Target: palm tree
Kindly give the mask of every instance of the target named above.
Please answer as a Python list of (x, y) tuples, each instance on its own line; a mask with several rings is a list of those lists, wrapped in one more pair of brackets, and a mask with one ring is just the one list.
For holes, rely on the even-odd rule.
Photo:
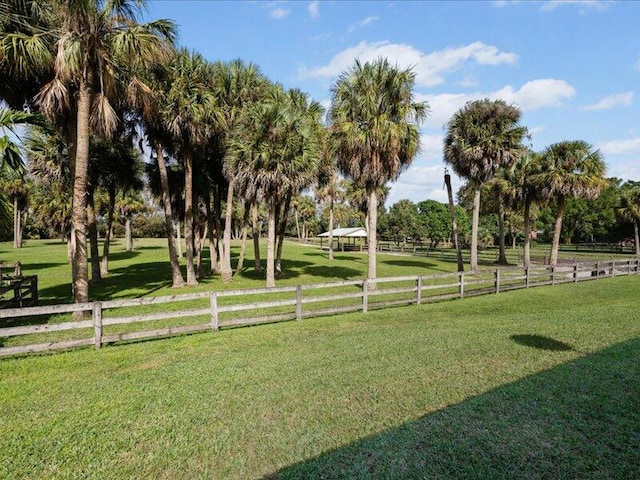
[(415, 73), (410, 69), (404, 70), (393, 66), (385, 59), (381, 58), (373, 62), (363, 64), (357, 60), (354, 65), (341, 75), (331, 89), (332, 99), (329, 116), (331, 122), (330, 135), (338, 166), (342, 173), (363, 185), (368, 195), (368, 278), (376, 279), (376, 232), (378, 199), (376, 190), (390, 181), (396, 180), (402, 171), (410, 165), (419, 150), (419, 125), (427, 114), (427, 103), (414, 102)]
[(631, 187), (623, 186), (623, 193), (621, 197), (621, 204), (616, 213), (624, 220), (632, 222), (634, 226), (634, 239), (635, 253), (640, 256), (640, 234), (639, 230), (640, 218), (640, 183), (633, 184), (630, 181)]
[(187, 285), (197, 284), (194, 260), (194, 232), (193, 227), (194, 207), (193, 175), (195, 154), (207, 145), (215, 130), (224, 120), (215, 98), (208, 85), (211, 78), (211, 67), (201, 55), (195, 52), (189, 52), (183, 49), (179, 52), (170, 68), (171, 82), (170, 88), (166, 95), (166, 105), (162, 111), (168, 130), (171, 134), (184, 164), (185, 178), (185, 229), (187, 276)]
[(501, 100), (492, 101), (485, 99), (467, 103), (463, 108), (456, 112), (447, 125), (447, 131), (444, 142), (444, 160), (453, 167), (455, 173), (471, 182), (474, 189), (471, 249), (471, 270), (476, 271), (478, 267), (478, 229), (480, 205), (480, 187), (496, 175), (497, 171), (502, 168), (509, 168), (524, 152), (523, 139), (528, 130), (518, 124), (522, 113), (518, 108)]
[(548, 263), (554, 267), (557, 263), (563, 217), (566, 205), (566, 199), (579, 197), (591, 199), (597, 198), (606, 184), (604, 177), (606, 166), (600, 152), (584, 141), (564, 141), (548, 146), (542, 155), (540, 173), (535, 175), (534, 180), (543, 196), (556, 202), (556, 215), (550, 259)]
[[(73, 178), (72, 222), (76, 245), (73, 258), (72, 273), (74, 302), (88, 302), (88, 282), (86, 236), (87, 222), (86, 200), (88, 173), (90, 132), (94, 130), (107, 137), (115, 130), (119, 120), (110, 102), (124, 86), (135, 88), (141, 87), (138, 79), (126, 78), (132, 65), (149, 66), (167, 57), (174, 39), (174, 25), (171, 21), (159, 20), (145, 24), (137, 23), (138, 14), (146, 2), (142, 0), (121, 0), (117, 1), (97, 0), (55, 0), (42, 9), (48, 20), (46, 31), (29, 34), (11, 32), (1, 36), (0, 41), (5, 47), (5, 54), (16, 71), (14, 77), (34, 78), (39, 70), (53, 69), (53, 79), (44, 85), (36, 97), (36, 102), (47, 117), (53, 120), (64, 118), (67, 123)], [(40, 37), (51, 40), (48, 44), (36, 40)], [(53, 45), (53, 50), (46, 48)]]

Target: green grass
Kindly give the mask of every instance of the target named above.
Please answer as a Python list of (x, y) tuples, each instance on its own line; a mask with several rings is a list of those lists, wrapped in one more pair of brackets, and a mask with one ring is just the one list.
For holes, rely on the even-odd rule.
[(464, 300), (194, 335), (100, 349), (0, 360), (0, 478), (459, 478), (632, 478), (640, 469), (640, 312), (637, 307), (640, 285), (637, 275), (473, 298)]

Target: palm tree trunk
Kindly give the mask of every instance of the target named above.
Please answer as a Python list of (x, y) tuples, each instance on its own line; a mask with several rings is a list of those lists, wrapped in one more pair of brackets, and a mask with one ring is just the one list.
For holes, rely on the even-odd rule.
[(167, 236), (170, 262), (172, 273), (172, 287), (177, 288), (184, 285), (184, 279), (181, 272), (179, 263), (175, 237), (177, 233), (174, 231), (173, 214), (169, 194), (168, 175), (162, 146), (158, 143), (155, 144), (156, 159), (160, 176), (161, 190), (161, 198), (165, 219), (165, 225)]
[(299, 242), (301, 239), (301, 235), (299, 223), (299, 218), (298, 213), (299, 212), (295, 211), (295, 217), (296, 229), (298, 240)]
[(287, 195), (281, 211), (278, 232), (278, 243), (277, 247), (276, 264), (275, 266), (276, 272), (279, 276), (282, 272), (281, 262), (283, 243), (286, 229), (286, 225), (292, 197), (292, 192), (290, 191)]
[(460, 243), (459, 244), (458, 229), (457, 218), (453, 199), (451, 183), (451, 178), (449, 173), (445, 173), (445, 182), (447, 190), (448, 196), (449, 207), (452, 224), (452, 232), (455, 250), (456, 250), (457, 262), (457, 266), (458, 272), (464, 272), (464, 268), (462, 255)]
[(634, 219), (634, 231), (635, 249), (636, 255), (640, 256), (640, 241), (639, 224), (638, 219)]
[(186, 253), (187, 281), (187, 285), (197, 285), (196, 273), (194, 263), (194, 236), (193, 213), (193, 163), (192, 152), (187, 148), (184, 153), (185, 173), (185, 231)]
[[(370, 280), (374, 280), (377, 278), (376, 263), (376, 258), (377, 238), (376, 234), (377, 224), (377, 197), (375, 189), (373, 189), (369, 192), (368, 213), (368, 273), (367, 278)], [(376, 289), (376, 282), (372, 282), (367, 286), (371, 289)]]
[(246, 253), (247, 227), (248, 223), (250, 206), (248, 202), (245, 202), (244, 208), (244, 212), (242, 224), (241, 247), (238, 262), (236, 267), (235, 274), (239, 274), (243, 271), (245, 254)]
[(270, 202), (269, 206), (268, 223), (267, 257), (266, 276), (266, 288), (275, 287), (275, 254), (276, 226), (276, 206), (275, 202)]
[(258, 229), (258, 207), (257, 203), (253, 203), (252, 208), (252, 229), (254, 252), (254, 267), (256, 272), (261, 272), (261, 265), (260, 250), (259, 241), (260, 233)]
[(499, 237), (499, 253), (498, 264), (507, 264), (506, 252), (505, 235), (505, 217), (504, 204), (503, 200), (500, 195), (498, 199), (499, 209), (498, 215)]
[(132, 218), (130, 214), (127, 214), (125, 218), (125, 236), (126, 252), (133, 252), (132, 226)]
[(181, 223), (179, 219), (176, 220), (177, 225), (173, 224), (176, 232), (176, 242), (178, 257), (179, 260), (183, 259), (182, 245), (181, 230), (182, 228)]
[(208, 229), (208, 235), (210, 258), (210, 273), (215, 274), (219, 273), (218, 264), (218, 254), (215, 241), (215, 225), (211, 205), (211, 198), (209, 190), (205, 188), (204, 198), (206, 218)]
[(233, 206), (234, 182), (230, 181), (228, 185), (225, 216), (225, 225), (223, 241), (223, 245), (221, 263), (221, 275), (222, 281), (226, 283), (232, 280), (233, 274), (231, 264), (231, 256), (230, 252)]
[(554, 266), (557, 264), (559, 247), (562, 225), (563, 217), (565, 209), (565, 201), (564, 197), (559, 197), (558, 202), (554, 230), (551, 253), (549, 263), (550, 265)]
[(329, 246), (329, 260), (334, 260), (333, 247), (333, 240), (334, 218), (334, 200), (332, 195), (330, 198), (329, 222), (329, 234), (328, 238)]
[(91, 274), (91, 280), (94, 284), (102, 280), (101, 274), (99, 253), (98, 240), (98, 234), (96, 216), (94, 202), (94, 194), (92, 186), (88, 188), (87, 197), (87, 225), (90, 244)]
[(478, 234), (479, 222), (480, 200), (480, 188), (476, 187), (474, 194), (473, 204), (472, 221), (472, 233), (471, 242), (470, 263), (470, 267), (472, 272), (476, 272), (478, 269)]
[(529, 198), (526, 197), (524, 207), (524, 266), (526, 267), (530, 266), (530, 245), (531, 241), (530, 236), (530, 212), (531, 202)]
[(14, 194), (13, 199), (13, 213), (14, 235), (14, 241), (13, 248), (20, 248), (21, 246), (19, 241), (20, 231), (20, 218), (18, 206), (18, 196)]
[(86, 237), (87, 229), (86, 194), (88, 174), (90, 119), (90, 110), (92, 101), (91, 78), (81, 78), (78, 92), (77, 109), (77, 131), (75, 165), (75, 171), (73, 184), (72, 219), (75, 241), (72, 264), (73, 294), (74, 303), (84, 303), (89, 301), (89, 287), (88, 282)]
[(103, 246), (103, 252), (101, 266), (101, 275), (104, 276), (108, 275), (108, 267), (109, 257), (110, 241), (112, 237), (115, 206), (116, 198), (116, 192), (115, 187), (110, 187), (108, 192), (109, 198), (109, 203), (105, 236)]

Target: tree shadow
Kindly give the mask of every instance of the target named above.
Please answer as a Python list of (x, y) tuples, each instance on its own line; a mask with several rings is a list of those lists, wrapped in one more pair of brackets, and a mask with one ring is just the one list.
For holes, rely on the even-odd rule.
[(575, 349), (572, 346), (564, 342), (556, 340), (546, 336), (526, 334), (522, 334), (518, 335), (511, 335), (509, 339), (513, 340), (517, 344), (542, 350), (553, 351), (571, 351)]
[(262, 478), (271, 479), (304, 479), (308, 478), (343, 479), (484, 478), (637, 478), (640, 462), (637, 427), (640, 423), (638, 400), (640, 396), (640, 339), (634, 339), (474, 397), (455, 405), (449, 406), (415, 420), (282, 469)]
[(327, 279), (340, 278), (344, 280), (352, 279), (358, 276), (362, 276), (362, 272), (353, 268), (338, 266), (328, 266), (324, 265), (320, 266), (317, 265), (313, 266), (305, 267), (304, 272), (309, 275), (317, 277), (322, 277)]
[(380, 263), (397, 266), (406, 267), (415, 267), (428, 269), (445, 272), (450, 272), (450, 270), (439, 268), (438, 269), (436, 264), (424, 261), (414, 260), (407, 260), (398, 258), (400, 259), (394, 259), (384, 260)]

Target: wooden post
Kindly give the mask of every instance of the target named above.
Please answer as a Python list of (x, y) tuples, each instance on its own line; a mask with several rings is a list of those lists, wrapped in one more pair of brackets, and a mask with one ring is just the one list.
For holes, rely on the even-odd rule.
[(93, 321), (95, 336), (95, 346), (96, 350), (101, 349), (102, 331), (102, 307), (101, 302), (94, 302), (92, 311)]
[(464, 298), (464, 272), (459, 272), (459, 296), (461, 299)]
[(553, 264), (551, 267), (551, 274), (550, 272), (551, 280), (551, 284), (554, 285), (555, 285), (555, 267)]
[(600, 263), (599, 259), (596, 263), (596, 279), (599, 279), (600, 277)]
[(212, 329), (215, 331), (219, 330), (219, 319), (218, 314), (217, 295), (214, 291), (210, 295), (210, 303), (211, 321)]
[(495, 286), (495, 292), (497, 295), (500, 291), (500, 270), (498, 269), (496, 269), (494, 274), (495, 276), (494, 284)]
[(300, 321), (302, 318), (302, 287), (303, 286), (299, 285), (296, 288), (296, 320)]
[(529, 266), (525, 267), (525, 288), (529, 289), (529, 284), (530, 280), (529, 275)]
[(577, 283), (578, 281), (578, 265), (577, 260), (574, 264), (574, 271), (573, 273), (574, 283)]
[(362, 300), (362, 311), (363, 313), (367, 313), (368, 309), (368, 284), (369, 280), (365, 279), (363, 283)]
[(422, 277), (420, 274), (417, 278), (416, 283), (416, 305), (420, 305), (422, 301)]

